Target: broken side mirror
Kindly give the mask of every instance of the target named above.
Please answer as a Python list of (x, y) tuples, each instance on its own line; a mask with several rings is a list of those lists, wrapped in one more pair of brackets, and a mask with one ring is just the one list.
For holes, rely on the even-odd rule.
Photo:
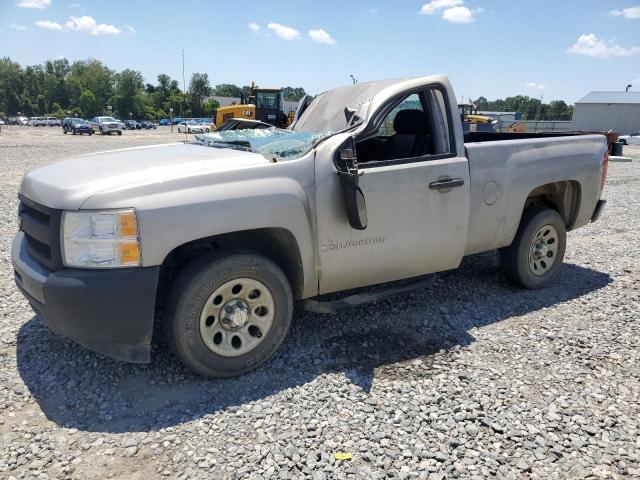
[(338, 173), (347, 217), (352, 228), (359, 230), (363, 230), (367, 228), (368, 219), (367, 218), (366, 201), (363, 193), (358, 185), (359, 177), (363, 174), (358, 171), (357, 160), (355, 150), (355, 141), (351, 138), (338, 149), (337, 156)]

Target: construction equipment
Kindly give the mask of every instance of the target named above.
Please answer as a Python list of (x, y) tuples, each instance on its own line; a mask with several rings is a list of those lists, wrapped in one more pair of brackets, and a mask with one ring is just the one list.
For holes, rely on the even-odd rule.
[(465, 104), (459, 104), (458, 107), (464, 133), (480, 131), (483, 132), (494, 132), (497, 124), (497, 121), (492, 117), (484, 115), (478, 115), (478, 109), (476, 105), (472, 103), (467, 103)]
[(284, 111), (284, 102), (281, 88), (260, 88), (252, 81), (251, 90), (251, 94), (247, 97), (241, 96), (241, 104), (234, 104), (217, 109), (212, 127), (212, 130), (218, 127), (225, 121), (232, 118), (236, 118), (254, 120), (265, 122), (280, 128), (286, 128), (290, 122), (288, 116)]

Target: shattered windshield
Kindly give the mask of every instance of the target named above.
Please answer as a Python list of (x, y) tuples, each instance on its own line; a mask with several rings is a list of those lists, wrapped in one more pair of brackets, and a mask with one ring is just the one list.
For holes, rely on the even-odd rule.
[(199, 135), (195, 135), (195, 142), (205, 146), (217, 148), (230, 148), (258, 153), (270, 159), (276, 157), (283, 159), (295, 159), (304, 155), (323, 139), (334, 134), (330, 132), (317, 133), (299, 132), (275, 128), (260, 129), (230, 130)]
[(328, 131), (339, 132), (359, 124), (366, 120), (371, 102), (378, 93), (389, 86), (398, 83), (398, 79), (371, 82), (359, 83), (338, 88), (318, 95), (311, 103), (293, 126), (293, 130), (301, 132), (311, 132)]

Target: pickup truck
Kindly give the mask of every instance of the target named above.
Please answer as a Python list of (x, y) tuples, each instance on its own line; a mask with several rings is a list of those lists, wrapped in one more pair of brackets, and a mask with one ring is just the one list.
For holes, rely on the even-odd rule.
[[(464, 256), (499, 249), (501, 270), (506, 280), (529, 290), (547, 286), (561, 269), (568, 231), (597, 220), (605, 203), (601, 198), (608, 165), (607, 141), (604, 135), (471, 133), (464, 136), (453, 90), (444, 75), (354, 84), (317, 95), (288, 131), (275, 128), (217, 132), (197, 136), (197, 141), (118, 150), (86, 155), (28, 171), (19, 188), (19, 226), (11, 251), (16, 283), (44, 324), (80, 344), (114, 358), (132, 362), (149, 362), (154, 323), (184, 364), (205, 377), (227, 377), (242, 374), (266, 362), (279, 347), (289, 328), (295, 305), (331, 313), (336, 302), (325, 302), (326, 294), (413, 278), (457, 268)], [(345, 304), (357, 304), (358, 295), (346, 298)]]

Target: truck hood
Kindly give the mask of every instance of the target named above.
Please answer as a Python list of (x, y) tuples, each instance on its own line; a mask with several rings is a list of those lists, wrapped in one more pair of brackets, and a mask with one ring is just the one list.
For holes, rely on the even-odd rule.
[(101, 192), (160, 183), (181, 178), (251, 167), (270, 163), (265, 157), (255, 153), (230, 149), (210, 148), (194, 144), (176, 143), (123, 149), (84, 155), (71, 159), (51, 164), (29, 171), (22, 180), (20, 193), (33, 201), (51, 208), (74, 210), (80, 208), (91, 197)]

